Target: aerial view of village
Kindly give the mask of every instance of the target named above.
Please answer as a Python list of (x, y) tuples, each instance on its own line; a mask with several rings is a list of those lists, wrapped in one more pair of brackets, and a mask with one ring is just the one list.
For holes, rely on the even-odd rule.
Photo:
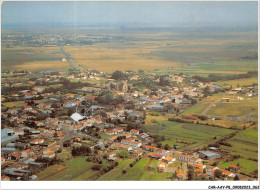
[[(184, 4), (178, 2), (86, 2), (4, 2), (2, 6), (1, 59), (1, 181), (8, 181), (225, 181), (258, 181), (258, 31), (257, 2), (215, 2), (211, 6), (210, 2), (191, 2)], [(176, 16), (182, 6), (194, 16)], [(84, 18), (91, 17), (91, 12), (94, 21), (84, 25)], [(76, 16), (79, 23), (69, 25), (64, 20), (73, 23)], [(201, 7), (205, 5), (208, 10), (205, 16)], [(180, 20), (175, 23), (171, 21), (174, 15)], [(212, 16), (211, 9), (221, 16)], [(213, 23), (208, 24), (212, 18), (216, 19)], [(145, 23), (147, 17), (152, 18)], [(189, 24), (189, 18), (194, 24)]]

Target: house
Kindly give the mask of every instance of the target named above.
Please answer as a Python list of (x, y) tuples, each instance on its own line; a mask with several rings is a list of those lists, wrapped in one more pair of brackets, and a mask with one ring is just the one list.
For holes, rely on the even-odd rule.
[(167, 163), (169, 164), (177, 160), (173, 157), (170, 157), (166, 156), (163, 160)]
[(222, 98), (222, 102), (229, 102), (231, 100), (228, 98)]
[(123, 132), (123, 128), (122, 127), (118, 127), (118, 128), (113, 129), (118, 132), (118, 133)]
[(111, 158), (117, 155), (116, 154), (115, 152), (112, 152), (108, 153), (108, 158)]
[(122, 140), (121, 143), (124, 144), (132, 146), (139, 147), (143, 144), (142, 143), (128, 140)]
[(133, 153), (135, 154), (133, 155), (140, 156), (144, 153), (141, 151), (137, 151)]
[(195, 175), (198, 177), (201, 173), (202, 172), (201, 169), (198, 168), (197, 170), (196, 168), (193, 170)]
[(235, 173), (234, 175), (232, 172), (224, 170), (220, 170), (222, 171), (222, 175), (226, 176), (227, 177), (235, 177)]
[(126, 137), (126, 138), (130, 138), (131, 136), (131, 134), (129, 133), (125, 134), (122, 135)]
[(5, 158), (3, 157), (1, 157), (1, 163), (4, 163), (5, 162)]
[(105, 134), (109, 135), (113, 135), (118, 133), (114, 130), (107, 130), (109, 131), (105, 131)]
[(210, 152), (208, 151), (199, 151), (199, 156), (200, 158), (210, 160), (221, 157), (219, 154)]
[(188, 166), (190, 166), (194, 168), (202, 170), (202, 169), (206, 168), (206, 166), (202, 164), (195, 163), (191, 162), (188, 162)]
[(164, 156), (159, 154), (153, 153), (149, 153), (148, 156), (156, 159), (163, 159), (166, 157)]
[[(24, 134), (24, 130), (22, 129), (16, 129), (15, 131), (15, 135), (19, 136), (19, 135), (23, 136)], [(18, 120), (20, 120), (19, 118)], [(24, 120), (24, 119), (23, 118), (23, 120)]]
[(142, 148), (146, 150), (150, 151), (154, 152), (152, 151), (156, 151), (159, 149), (156, 147), (146, 145), (142, 145)]
[(130, 133), (135, 135), (139, 135), (139, 130), (132, 129), (131, 131), (130, 129)]
[(231, 165), (226, 169), (229, 170), (231, 172), (238, 172), (240, 168), (240, 167), (235, 165)]
[(21, 157), (21, 153), (11, 153), (11, 160), (19, 160)]
[(175, 171), (177, 179), (178, 178), (179, 179), (183, 179), (183, 171), (179, 169)]
[(36, 138), (38, 139), (35, 139), (30, 142), (32, 144), (36, 144), (34, 145), (40, 144), (44, 142), (44, 139), (40, 138)]
[(54, 152), (59, 150), (60, 148), (60, 147), (56, 145), (51, 147), (50, 147), (44, 150), (43, 153), (44, 154), (46, 154), (50, 152), (54, 151)]
[(8, 176), (1, 176), (1, 181), (10, 181), (10, 177)]
[(166, 163), (164, 162), (158, 162), (158, 163), (157, 167), (159, 172), (163, 172), (164, 171), (166, 167)]
[(42, 156), (44, 158), (51, 158), (55, 157), (55, 153), (52, 151), (51, 151), (47, 153)]
[(21, 157), (26, 158), (30, 157), (33, 153), (32, 152), (30, 149), (25, 149), (27, 150), (22, 151), (22, 153)]

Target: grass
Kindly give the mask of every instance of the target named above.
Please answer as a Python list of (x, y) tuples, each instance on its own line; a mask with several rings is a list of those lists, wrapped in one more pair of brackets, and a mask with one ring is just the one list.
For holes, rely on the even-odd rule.
[(101, 133), (101, 139), (105, 139), (111, 137), (111, 135), (106, 135), (108, 134)]
[(239, 162), (240, 166), (240, 171), (244, 173), (252, 173), (253, 171), (258, 169), (258, 163), (254, 161), (241, 158), (239, 159), (237, 159), (233, 161), (221, 163), (221, 164), (217, 166), (224, 169), (230, 166), (231, 165), (237, 165)]
[(126, 169), (130, 166), (128, 165), (133, 162), (133, 159), (126, 159), (124, 160), (120, 159), (119, 161), (118, 159), (119, 165), (112, 170), (98, 178), (98, 180), (102, 181), (113, 180), (118, 180), (122, 174), (122, 170), (125, 169)]
[[(4, 107), (9, 107), (7, 108), (16, 107), (25, 107), (27, 104), (26, 105), (25, 101), (15, 101), (13, 102), (8, 102), (2, 103)], [(34, 100), (35, 103), (39, 103), (47, 101), (44, 99), (41, 100)]]
[(201, 144), (208, 144), (213, 142), (215, 137), (218, 139), (233, 132), (233, 130), (203, 125), (194, 124), (188, 123), (179, 123), (168, 121), (163, 121), (158, 124), (154, 126), (151, 126), (147, 127), (147, 131), (148, 130), (154, 134), (163, 135), (165, 136), (166, 140), (167, 141), (163, 141), (162, 140), (163, 144), (169, 144), (171, 147), (174, 143), (181, 147), (190, 146), (188, 145), (196, 143)]
[(213, 116), (217, 117), (218, 116), (224, 116), (228, 117), (235, 116), (241, 116), (246, 115), (252, 112), (255, 113), (257, 113), (258, 107), (258, 97), (254, 96), (256, 97), (248, 98), (247, 98), (243, 100), (234, 100), (229, 103), (224, 103), (220, 102), (215, 105), (217, 106), (212, 107), (208, 112), (207, 114)]
[[(67, 181), (76, 179), (81, 178), (78, 176), (85, 177), (87, 171), (88, 173), (91, 168), (91, 167), (95, 165), (94, 163), (88, 162), (86, 161), (86, 157), (76, 157), (78, 158), (73, 158), (66, 162), (65, 161), (65, 165), (62, 170), (57, 170), (56, 168), (57, 166), (55, 165), (48, 168), (37, 174), (38, 178), (38, 180), (43, 180), (62, 181)], [(46, 173), (50, 175), (48, 175), (46, 177)]]
[(240, 131), (238, 134), (228, 141), (232, 146), (232, 147), (225, 146), (221, 146), (222, 149), (227, 150), (233, 155), (239, 155), (247, 159), (251, 158), (252, 159), (258, 159), (258, 130), (256, 129), (246, 129), (248, 130)]
[(239, 87), (247, 86), (251, 86), (253, 84), (258, 84), (258, 77), (254, 77), (252, 78), (247, 78), (234, 80), (230, 80), (224, 81), (216, 82), (217, 85), (224, 87), (230, 87), (232, 85), (233, 88), (238, 86), (237, 85), (241, 86)]
[(185, 110), (185, 111), (180, 114), (182, 115), (200, 115), (203, 110), (204, 110), (213, 102), (218, 101), (216, 100), (221, 100), (221, 96), (222, 97), (226, 94), (222, 93), (217, 93), (219, 94), (215, 94), (211, 96), (209, 96), (205, 98), (200, 101), (198, 101), (198, 103)]
[(55, 70), (66, 71), (70, 65), (66, 62), (62, 62), (61, 60), (64, 56), (60, 51), (58, 46), (43, 46), (41, 47), (22, 47), (6, 48), (2, 48), (1, 52), (2, 54), (2, 62), (1, 67), (4, 71), (5, 69), (18, 70), (38, 71), (45, 70)]

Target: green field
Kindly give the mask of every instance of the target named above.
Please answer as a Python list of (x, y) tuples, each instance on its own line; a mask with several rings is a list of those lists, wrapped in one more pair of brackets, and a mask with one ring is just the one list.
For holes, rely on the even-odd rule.
[(245, 159), (239, 158), (241, 159), (237, 159), (233, 161), (227, 162), (222, 163), (218, 165), (219, 168), (223, 168), (224, 169), (230, 166), (231, 165), (237, 165), (239, 163), (241, 168), (240, 169), (241, 172), (246, 173), (251, 173), (258, 168), (258, 163), (255, 161)]
[[(100, 177), (98, 180), (115, 180), (122, 181), (120, 180), (127, 181), (131, 180), (140, 181), (159, 181), (163, 181), (167, 179), (168, 174), (166, 173), (158, 173), (157, 170), (157, 166), (158, 160), (151, 160), (147, 158), (143, 158), (137, 162), (132, 168), (128, 165), (133, 161), (131, 160), (127, 160), (121, 161), (121, 163), (115, 168), (106, 174)], [(126, 170), (125, 174), (122, 173), (122, 169)], [(148, 167), (152, 165), (153, 163), (153, 167)]]
[(163, 135), (166, 137), (166, 143), (172, 143), (168, 145), (173, 146), (173, 144), (177, 144), (181, 147), (187, 145), (185, 144), (198, 143), (202, 144), (207, 143), (212, 143), (213, 140), (214, 142), (214, 137), (218, 138), (217, 139), (229, 134), (233, 132), (233, 130), (229, 129), (219, 128), (210, 126), (202, 125), (187, 123), (179, 123), (168, 121), (163, 121), (158, 124), (153, 126), (147, 126), (149, 127), (145, 128), (154, 134)]
[(231, 154), (235, 155), (239, 155), (243, 157), (244, 158), (258, 159), (258, 130), (256, 129), (249, 129), (240, 132), (234, 137), (227, 142), (233, 146), (231, 147), (225, 146), (221, 146), (222, 149), (228, 150)]
[(183, 112), (182, 111), (181, 115), (200, 115), (203, 111), (204, 110), (212, 103), (216, 101), (221, 100), (221, 96), (222, 97), (226, 95), (223, 93), (217, 93), (219, 94), (215, 94), (202, 99), (203, 100), (196, 102), (198, 103), (194, 105), (187, 109)]
[[(257, 113), (258, 109), (258, 98), (256, 95), (255, 97), (249, 98), (247, 98), (243, 100), (232, 100), (228, 103), (224, 103), (220, 102), (215, 105), (217, 106), (212, 107), (208, 112), (207, 114), (213, 116), (217, 117), (218, 116), (224, 116), (228, 117), (233, 116), (242, 116), (246, 115), (250, 113)], [(233, 96), (232, 98), (234, 98)]]
[(37, 174), (38, 178), (38, 180), (44, 181), (47, 180), (57, 181), (61, 181), (80, 180), (78, 179), (84, 180), (82, 179), (87, 180), (89, 179), (89, 177), (93, 176), (92, 173), (91, 167), (95, 165), (94, 163), (88, 162), (86, 161), (86, 157), (76, 157), (78, 158), (73, 158), (66, 162), (65, 163), (66, 166), (61, 170), (56, 170), (57, 166), (55, 165), (48, 168)]

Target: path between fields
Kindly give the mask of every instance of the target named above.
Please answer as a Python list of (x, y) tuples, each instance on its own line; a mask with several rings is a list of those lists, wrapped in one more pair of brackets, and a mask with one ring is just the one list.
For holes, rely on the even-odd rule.
[(201, 113), (201, 115), (206, 115), (206, 114), (214, 105), (215, 104), (221, 101), (221, 99), (218, 99), (208, 105)]

